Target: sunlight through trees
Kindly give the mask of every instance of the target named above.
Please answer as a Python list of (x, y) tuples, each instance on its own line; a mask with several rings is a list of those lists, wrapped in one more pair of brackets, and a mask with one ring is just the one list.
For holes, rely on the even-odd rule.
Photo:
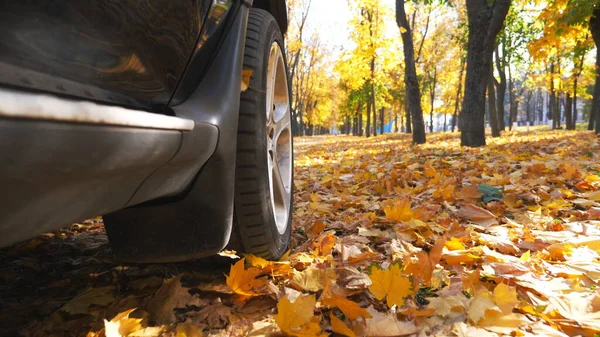
[(600, 57), (597, 46), (600, 42), (600, 25), (596, 19), (598, 0), (496, 0), (492, 1), (426, 0), (349, 0), (344, 2), (352, 13), (347, 23), (350, 40), (340, 42), (341, 50), (322, 38), (317, 28), (307, 34), (306, 26), (311, 17), (311, 0), (293, 0), (288, 2), (291, 28), (287, 36), (287, 54), (294, 93), (292, 108), (295, 135), (342, 134), (371, 137), (386, 132), (405, 132), (413, 134), (413, 144), (426, 143), (426, 133), (461, 131), (462, 146), (485, 146), (486, 129), (492, 137), (501, 137), (505, 130), (536, 125), (547, 125), (551, 128), (575, 130), (578, 126), (600, 132)]

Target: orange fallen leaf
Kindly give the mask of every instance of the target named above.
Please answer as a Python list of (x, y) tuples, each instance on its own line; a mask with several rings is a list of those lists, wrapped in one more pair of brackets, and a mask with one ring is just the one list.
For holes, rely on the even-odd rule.
[(477, 200), (481, 199), (482, 195), (483, 194), (479, 192), (479, 189), (477, 185), (469, 185), (471, 186), (466, 186), (461, 189), (460, 191), (455, 193), (457, 199), (468, 200), (466, 201), (473, 200)]
[(322, 234), (313, 241), (312, 246), (315, 250), (315, 254), (321, 256), (330, 255), (337, 241), (337, 238), (331, 230), (327, 232)]
[(229, 275), (226, 276), (226, 284), (231, 290), (237, 294), (250, 297), (254, 296), (258, 296), (264, 293), (264, 287), (266, 286), (267, 282), (266, 278), (256, 278), (262, 273), (260, 269), (252, 267), (247, 269), (244, 268), (245, 261), (245, 257), (235, 264), (231, 266)]
[(316, 220), (314, 224), (312, 226), (306, 233), (309, 237), (313, 237), (318, 235), (322, 233), (325, 229), (326, 226), (324, 222), (320, 220)]
[(360, 307), (357, 303), (337, 294), (324, 294), (324, 298), (320, 300), (323, 305), (332, 307), (336, 307), (342, 311), (344, 315), (353, 320), (355, 320), (361, 317), (366, 318), (370, 318), (371, 316), (366, 309)]

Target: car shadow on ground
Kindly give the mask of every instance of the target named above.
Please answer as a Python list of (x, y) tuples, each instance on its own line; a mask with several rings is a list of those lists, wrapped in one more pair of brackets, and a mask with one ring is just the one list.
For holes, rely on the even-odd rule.
[[(97, 329), (101, 327), (105, 318), (141, 304), (136, 300), (144, 297), (145, 288), (154, 290), (162, 285), (163, 281), (174, 276), (182, 276), (182, 284), (187, 283), (190, 287), (200, 284), (224, 284), (224, 274), (228, 272), (232, 259), (227, 257), (217, 256), (180, 263), (156, 264), (123, 264), (116, 260), (110, 248), (101, 220), (96, 219), (82, 224), (76, 224), (56, 232), (44, 234), (25, 242), (0, 250), (0, 328), (0, 336), (11, 336), (22, 335), (29, 336), (44, 335), (44, 326), (62, 326), (55, 335), (70, 336), (85, 335), (86, 329)], [(107, 289), (105, 293), (84, 301), (91, 305), (84, 308), (74, 308), (68, 303), (89, 289)], [(93, 310), (101, 310), (94, 316)], [(72, 319), (81, 315), (81, 319)]]

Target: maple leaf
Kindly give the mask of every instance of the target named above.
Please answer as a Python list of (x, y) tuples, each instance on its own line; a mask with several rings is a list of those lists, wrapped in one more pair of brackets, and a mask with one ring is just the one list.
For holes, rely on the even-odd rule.
[(453, 237), (445, 243), (445, 247), (449, 250), (464, 250), (466, 249), (460, 239)]
[(300, 296), (293, 303), (286, 297), (281, 298), (277, 305), (278, 312), (274, 317), (275, 322), (282, 331), (292, 336), (306, 337), (309, 336), (328, 336), (321, 333), (321, 328), (318, 322), (314, 319), (319, 317), (314, 315), (314, 310), (316, 303), (316, 299), (314, 295), (309, 295), (307, 296)]
[(411, 203), (409, 199), (406, 198), (402, 199), (395, 199), (394, 201), (386, 203), (389, 204), (384, 207), (384, 212), (387, 218), (393, 221), (402, 222), (411, 220), (413, 217), (413, 213), (411, 209)]
[(397, 261), (389, 266), (385, 271), (380, 266), (372, 265), (369, 270), (369, 277), (372, 281), (372, 285), (368, 287), (369, 291), (379, 300), (386, 298), (386, 303), (390, 308), (396, 305), (400, 307), (404, 305), (405, 298), (413, 294), (413, 288), (411, 279), (403, 275), (402, 267)]
[(312, 246), (315, 250), (315, 254), (321, 256), (330, 255), (337, 241), (337, 237), (335, 236), (333, 231), (329, 231), (322, 234), (313, 241)]
[(110, 320), (104, 320), (105, 332), (105, 337), (126, 337), (130, 336), (133, 337), (142, 336), (151, 337), (158, 336), (166, 329), (163, 327), (150, 327), (142, 328), (141, 322), (144, 320), (140, 318), (129, 318), (130, 314), (138, 308), (134, 308), (120, 313)]
[(309, 237), (313, 237), (318, 235), (322, 233), (325, 229), (326, 226), (324, 222), (320, 220), (317, 220), (312, 226), (310, 229), (306, 231), (306, 233)]
[(252, 254), (245, 255), (246, 260), (251, 266), (256, 267), (261, 269), (264, 274), (268, 274), (272, 276), (285, 276), (289, 275), (292, 271), (292, 267), (288, 261), (268, 261), (260, 257), (256, 256)]
[(445, 235), (437, 239), (435, 243), (428, 253), (423, 250), (419, 251), (415, 256), (410, 258), (405, 261), (406, 263), (405, 273), (414, 276), (415, 281), (421, 281), (426, 285), (430, 285), (433, 275), (433, 271), (440, 260), (442, 256), (443, 249), (447, 240)]
[(499, 283), (493, 291), (493, 297), (496, 304), (500, 309), (504, 313), (511, 313), (513, 309), (519, 302), (517, 295), (516, 288), (510, 287), (503, 283)]
[(499, 310), (495, 303), (493, 298), (489, 291), (483, 290), (476, 294), (472, 300), (467, 311), (468, 318), (475, 323), (477, 323), (486, 316), (486, 313), (490, 310)]
[(256, 278), (262, 273), (260, 269), (252, 267), (247, 269), (244, 268), (245, 261), (245, 257), (230, 267), (230, 274), (226, 276), (226, 284), (231, 290), (237, 294), (250, 297), (254, 296), (258, 296), (262, 294), (262, 290), (267, 283), (266, 278)]

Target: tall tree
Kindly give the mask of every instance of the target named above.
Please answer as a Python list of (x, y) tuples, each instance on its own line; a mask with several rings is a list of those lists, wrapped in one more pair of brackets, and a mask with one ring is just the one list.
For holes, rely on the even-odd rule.
[(463, 101), (460, 120), (461, 126), (461, 145), (471, 147), (477, 147), (485, 145), (485, 126), (484, 119), (486, 90), (490, 74), (490, 69), (496, 38), (502, 27), (512, 0), (468, 0), (467, 5), (468, 27), (469, 29), (465, 94)]
[(595, 118), (595, 130), (596, 134), (600, 134), (600, 4), (596, 3), (596, 6), (590, 18), (590, 30), (596, 46), (595, 86), (594, 89), (592, 109), (591, 113)]
[(403, 43), (403, 47), (405, 68), (405, 80), (407, 104), (407, 114), (410, 113), (412, 124), (413, 138), (413, 143), (420, 144), (424, 144), (426, 141), (424, 120), (423, 119), (423, 112), (421, 104), (421, 94), (417, 77), (412, 31), (407, 18), (405, 7), (405, 0), (396, 0), (396, 20), (397, 24), (400, 29)]
[(289, 62), (290, 78), (292, 89), (291, 105), (292, 121), (292, 127), (295, 135), (299, 135), (303, 133), (302, 110), (302, 103), (299, 99), (297, 90), (299, 78), (298, 70), (304, 46), (304, 32), (309, 13), (312, 0), (288, 1), (287, 12), (287, 16), (289, 20), (289, 27), (286, 36), (286, 58)]
[(490, 124), (492, 132), (492, 137), (500, 137), (498, 118), (500, 117), (496, 110), (497, 109), (496, 100), (495, 85), (493, 75), (493, 64), (490, 68), (490, 75), (488, 83), (488, 103), (490, 115)]

